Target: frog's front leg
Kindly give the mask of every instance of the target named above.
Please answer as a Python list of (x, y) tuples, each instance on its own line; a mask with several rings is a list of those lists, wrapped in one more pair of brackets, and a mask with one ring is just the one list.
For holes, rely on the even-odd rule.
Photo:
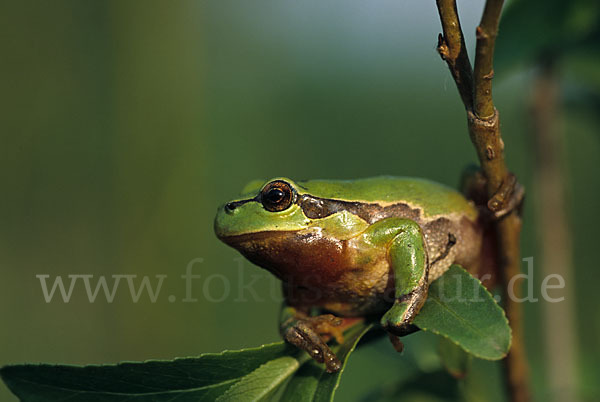
[(337, 339), (337, 343), (342, 343), (343, 339), (341, 325), (343, 320), (330, 314), (314, 316), (310, 316), (305, 312), (290, 306), (284, 305), (282, 308), (280, 320), (280, 330), (283, 337), (287, 342), (305, 351), (315, 360), (320, 363), (325, 363), (328, 372), (337, 372), (341, 367), (341, 363), (320, 335), (330, 335)]
[(415, 331), (411, 323), (426, 300), (428, 289), (428, 257), (422, 229), (417, 223), (409, 219), (393, 218), (387, 218), (371, 226), (366, 234), (369, 242), (388, 246), (388, 260), (394, 275), (395, 295), (394, 305), (384, 314), (381, 320), (382, 326), (393, 335), (402, 336)]

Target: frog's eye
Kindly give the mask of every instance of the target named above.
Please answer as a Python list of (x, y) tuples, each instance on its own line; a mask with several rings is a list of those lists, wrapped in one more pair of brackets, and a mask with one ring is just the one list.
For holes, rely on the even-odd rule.
[(284, 181), (276, 180), (266, 185), (261, 192), (260, 196), (260, 200), (264, 208), (269, 211), (274, 212), (282, 211), (290, 207), (293, 203), (294, 193), (292, 187)]

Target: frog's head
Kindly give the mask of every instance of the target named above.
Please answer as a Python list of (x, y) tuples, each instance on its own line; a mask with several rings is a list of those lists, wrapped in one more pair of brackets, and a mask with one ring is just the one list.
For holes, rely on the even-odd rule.
[(215, 234), (224, 242), (239, 251), (251, 261), (267, 269), (281, 277), (284, 276), (281, 266), (289, 266), (290, 249), (302, 249), (297, 243), (297, 233), (307, 228), (311, 222), (305, 215), (298, 201), (297, 185), (288, 178), (275, 178), (265, 183), (256, 181), (249, 184), (244, 188), (240, 198), (230, 201), (219, 207), (214, 224)]
[(306, 228), (311, 221), (305, 215), (298, 201), (297, 185), (291, 180), (286, 178), (276, 178), (265, 182), (252, 182), (243, 189), (241, 197), (226, 203), (219, 208), (214, 225), (217, 236), (226, 243), (231, 245), (240, 236), (250, 236), (257, 233), (280, 231), (298, 231)]
[(340, 254), (342, 249), (340, 242), (343, 237), (364, 229), (366, 223), (359, 218), (353, 216), (346, 211), (340, 211), (339, 203), (332, 203), (307, 188), (308, 182), (297, 183), (287, 178), (276, 178), (265, 182), (253, 182), (245, 187), (241, 197), (224, 204), (219, 209), (216, 216), (214, 226), (216, 234), (221, 240), (239, 251), (251, 261), (267, 269), (282, 278), (299, 277), (305, 278), (318, 271), (321, 279), (326, 274), (333, 274), (343, 266)]

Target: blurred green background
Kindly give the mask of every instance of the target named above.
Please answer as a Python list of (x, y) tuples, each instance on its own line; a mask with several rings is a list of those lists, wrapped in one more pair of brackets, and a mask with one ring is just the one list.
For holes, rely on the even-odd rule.
[[(218, 205), (234, 196), (251, 179), (284, 176), (295, 178), (358, 178), (384, 174), (424, 176), (456, 187), (462, 167), (477, 160), (466, 131), (464, 111), (450, 75), (434, 49), (440, 26), (434, 1), (251, 1), (212, 0), (206, 1), (4, 2), (0, 10), (1, 59), (0, 188), (0, 363), (41, 362), (84, 364), (176, 357), (253, 346), (278, 340), (277, 322), (279, 292), (277, 281), (216, 240), (211, 224)], [(577, 388), (585, 401), (600, 395), (600, 319), (595, 298), (600, 277), (597, 260), (600, 150), (598, 107), (566, 107), (562, 116), (565, 143), (568, 214), (571, 223), (575, 276), (567, 283), (576, 307)], [(541, 202), (535, 198), (530, 113), (531, 70), (515, 68), (497, 76), (494, 95), (501, 115), (508, 164), (529, 190), (523, 234), (523, 257), (537, 256), (534, 210)], [(123, 282), (111, 304), (101, 296), (90, 304), (80, 281), (67, 304), (58, 297), (46, 304), (36, 274), (63, 275), (168, 275), (155, 304), (145, 295), (135, 304)], [(381, 340), (355, 353), (338, 395), (340, 400), (358, 399), (377, 386), (392, 384), (406, 374), (410, 363)], [(544, 401), (549, 393), (541, 302), (525, 305), (527, 336), (536, 400)], [(469, 46), (484, 3), (461, 1), (459, 7)], [(204, 260), (193, 265), (195, 303), (184, 303), (186, 265), (198, 257)], [(0, 384), (0, 400), (15, 400)], [(542, 278), (538, 274), (533, 281), (538, 297)], [(599, 59), (591, 74), (600, 74)]]

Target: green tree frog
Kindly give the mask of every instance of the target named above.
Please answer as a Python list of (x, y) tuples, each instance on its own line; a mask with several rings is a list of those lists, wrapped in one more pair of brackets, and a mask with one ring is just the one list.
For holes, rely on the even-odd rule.
[[(339, 371), (340, 362), (325, 342), (331, 337), (341, 340), (340, 325), (345, 318), (381, 315), (381, 324), (394, 338), (415, 330), (411, 323), (426, 300), (429, 284), (444, 273), (453, 263), (459, 264), (471, 272), (477, 271), (482, 258), (483, 230), (477, 207), (458, 192), (442, 185), (423, 179), (395, 177), (377, 177), (347, 181), (310, 180), (296, 182), (287, 178), (276, 178), (265, 182), (254, 182), (246, 186), (241, 197), (220, 207), (215, 219), (215, 232), (222, 241), (236, 249), (252, 262), (270, 271), (282, 281), (285, 303), (282, 309), (280, 327), (283, 338), (288, 342), (308, 352), (313, 359), (326, 365), (328, 372)], [(316, 315), (311, 314), (315, 309), (324, 314)]]

